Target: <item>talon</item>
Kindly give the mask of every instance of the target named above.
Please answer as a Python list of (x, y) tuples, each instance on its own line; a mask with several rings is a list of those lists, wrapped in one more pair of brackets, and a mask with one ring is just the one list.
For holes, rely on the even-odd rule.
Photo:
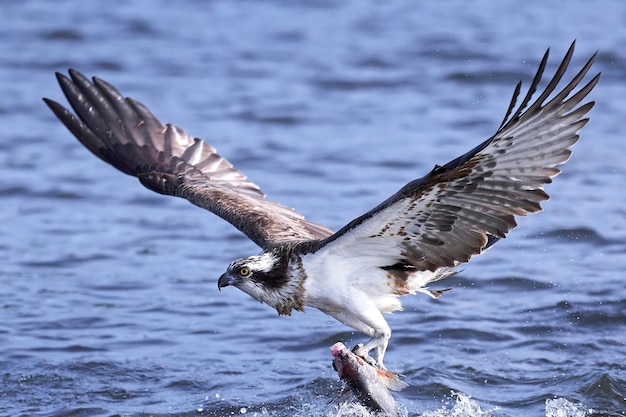
[(377, 363), (373, 358), (368, 355), (368, 353), (363, 351), (363, 344), (359, 343), (360, 344), (355, 345), (351, 352), (362, 359), (370, 365), (376, 368), (380, 368), (379, 367)]
[(368, 353), (363, 352), (363, 345), (361, 342), (353, 347), (352, 352), (353, 353), (358, 356), (364, 358), (369, 355), (366, 354)]

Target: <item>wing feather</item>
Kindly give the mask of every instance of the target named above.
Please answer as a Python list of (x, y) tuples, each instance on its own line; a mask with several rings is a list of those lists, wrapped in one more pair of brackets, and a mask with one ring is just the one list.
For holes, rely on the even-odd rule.
[(98, 157), (125, 173), (137, 177), (144, 186), (159, 193), (185, 198), (194, 204), (211, 211), (231, 223), (261, 247), (266, 248), (285, 242), (297, 242), (328, 237), (333, 233), (324, 226), (305, 220), (303, 216), (291, 209), (266, 199), (257, 185), (250, 181), (207, 142), (190, 136), (183, 130), (171, 124), (164, 125), (142, 104), (130, 98), (125, 98), (112, 85), (96, 77), (91, 81), (80, 73), (69, 69), (70, 78), (57, 72), (57, 79), (75, 114), (55, 101), (44, 99), (53, 112), (82, 144)]
[(384, 239), (394, 250), (387, 250), (389, 265), (410, 265), (421, 271), (434, 271), (459, 265), (490, 246), (517, 225), (515, 217), (541, 211), (541, 202), (549, 198), (543, 187), (561, 172), (557, 166), (567, 161), (571, 154), (570, 147), (579, 140), (578, 131), (589, 121), (585, 116), (595, 103), (580, 104), (598, 82), (599, 74), (575, 92), (596, 57), (595, 53), (561, 91), (555, 92), (567, 69), (573, 55), (575, 43), (572, 43), (555, 74), (535, 101), (531, 103), (546, 66), (549, 50), (545, 54), (527, 93), (516, 110), (515, 106), (521, 86), (517, 85), (503, 121), (495, 135), (465, 154), (442, 166), (437, 166), (425, 177), (411, 182), (378, 206), (348, 224), (333, 235), (310, 247), (311, 251), (340, 247), (345, 256), (358, 255), (370, 240)]

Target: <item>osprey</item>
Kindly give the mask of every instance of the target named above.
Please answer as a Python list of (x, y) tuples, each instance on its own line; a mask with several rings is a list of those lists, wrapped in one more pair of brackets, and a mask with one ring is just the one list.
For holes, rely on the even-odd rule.
[(392, 332), (382, 314), (401, 309), (400, 296), (422, 292), (436, 299), (444, 290), (429, 289), (428, 285), (451, 275), (459, 265), (485, 250), (516, 226), (515, 217), (541, 211), (540, 202), (549, 199), (542, 187), (560, 172), (556, 167), (569, 159), (571, 146), (579, 139), (578, 132), (588, 121), (585, 116), (595, 103), (580, 104), (597, 83), (600, 73), (583, 86), (578, 87), (594, 61), (595, 53), (560, 91), (556, 89), (568, 66), (574, 51), (573, 42), (560, 65), (537, 99), (531, 102), (546, 66), (549, 50), (545, 54), (527, 93), (516, 108), (521, 86), (518, 82), (503, 121), (494, 135), (463, 155), (444, 165), (437, 165), (424, 177), (411, 181), (382, 203), (347, 224), (337, 232), (308, 220), (292, 209), (268, 200), (259, 188), (217, 152), (209, 143), (189, 135), (177, 126), (162, 123), (142, 104), (121, 94), (111, 85), (96, 76), (91, 80), (71, 68), (68, 77), (57, 72), (56, 77), (75, 114), (53, 100), (44, 98), (45, 102), (76, 138), (95, 155), (125, 173), (137, 177), (146, 188), (162, 194), (182, 197), (228, 221), (262, 248), (260, 254), (232, 261), (218, 281), (218, 288), (234, 286), (285, 315), (312, 306), (371, 338), (358, 349), (365, 358), (374, 349), (374, 361), (380, 368)]

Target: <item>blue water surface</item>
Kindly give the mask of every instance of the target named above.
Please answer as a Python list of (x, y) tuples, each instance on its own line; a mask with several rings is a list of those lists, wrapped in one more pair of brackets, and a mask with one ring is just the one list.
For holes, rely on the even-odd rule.
[(552, 48), (547, 72), (554, 71), (572, 40), (578, 39), (570, 77), (597, 50), (595, 69), (604, 75), (591, 96), (597, 103), (570, 160), (547, 190), (551, 196), (543, 213), (520, 219), (520, 228), (444, 284), (455, 289), (436, 301), (420, 295), (403, 299), (405, 310), (388, 317), (394, 331), (386, 359), (387, 366), (404, 374), (411, 387), (394, 395), (405, 416), (626, 416), (626, 295), (623, 266), (626, 256), (625, 163), (626, 3), (619, 1), (430, 1), (153, 1), (4, 0), (0, 30), (0, 404), (1, 416), (263, 416), (367, 416), (362, 407), (333, 402), (342, 386), (330, 365), (329, 346), (339, 339), (352, 346), (366, 338), (312, 309), (286, 318), (231, 287), (217, 292), (217, 279), (231, 260), (258, 252), (257, 247), (224, 221), (181, 200), (156, 195), (97, 159), (79, 144), (42, 103), (42, 96), (64, 101), (53, 74), (71, 67), (106, 80), (149, 107), (157, 116), (207, 140), (275, 200), (295, 208), (310, 219), (337, 229), (388, 197), (409, 181), (471, 149), (496, 131), (518, 79), (528, 85), (546, 48)]

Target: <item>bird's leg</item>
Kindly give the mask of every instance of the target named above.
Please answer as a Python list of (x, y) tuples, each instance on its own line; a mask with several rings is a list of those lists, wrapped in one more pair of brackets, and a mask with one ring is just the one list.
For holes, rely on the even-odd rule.
[[(341, 322), (353, 328), (370, 336), (370, 340), (363, 345), (357, 345), (353, 350), (354, 353), (361, 357), (369, 363), (374, 362), (374, 366), (385, 370), (383, 359), (391, 334), (391, 330), (381, 312), (366, 294), (360, 291), (353, 291), (345, 299), (341, 310), (329, 310), (323, 311), (332, 316)], [(372, 349), (375, 349), (375, 356), (372, 360), (368, 355)]]
[[(386, 328), (377, 330), (367, 343), (363, 344), (358, 344), (353, 348), (352, 352), (363, 359), (371, 365), (382, 369), (386, 370), (383, 360), (391, 334), (389, 327), (385, 322)], [(374, 358), (369, 357), (369, 352), (373, 349), (375, 349), (375, 354)]]
[(376, 360), (369, 356), (368, 352), (365, 352), (363, 348), (364, 347), (363, 343), (358, 343), (353, 347), (352, 352), (353, 353), (357, 356), (364, 360), (369, 364), (372, 366), (376, 367), (378, 366)]

